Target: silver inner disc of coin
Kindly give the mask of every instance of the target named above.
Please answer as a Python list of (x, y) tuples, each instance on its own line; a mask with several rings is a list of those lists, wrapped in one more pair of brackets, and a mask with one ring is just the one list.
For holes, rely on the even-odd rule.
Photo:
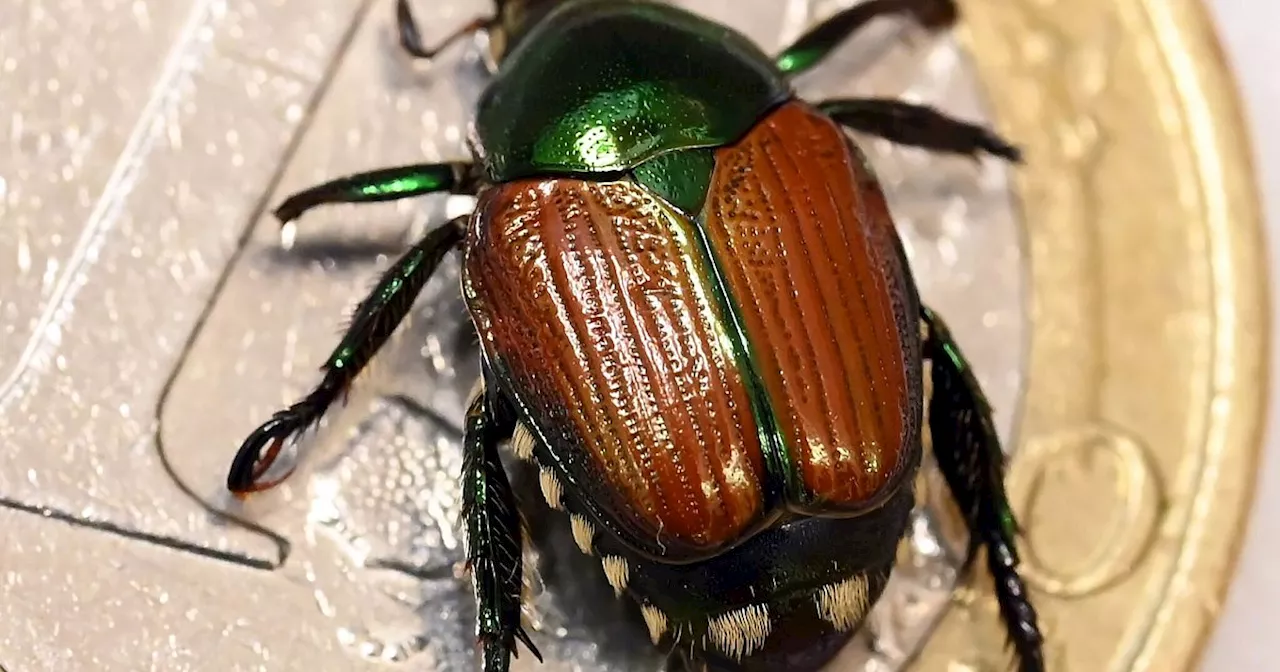
[[(282, 581), (308, 585), (315, 595), (315, 613), (280, 615), (310, 624), (299, 636), (336, 638), (357, 670), (363, 661), (395, 662), (398, 669), (421, 671), (478, 669), (474, 639), (474, 604), (466, 575), (459, 515), (462, 407), (478, 375), (476, 337), (460, 300), (456, 257), (429, 283), (410, 323), (385, 349), (373, 374), (362, 379), (347, 406), (333, 409), (324, 427), (298, 444), (300, 470), (278, 496), (245, 512), (291, 545), (277, 572)], [(319, 378), (313, 371), (334, 344), (344, 316), (378, 275), (422, 231), (470, 208), (470, 198), (428, 197), (413, 203), (322, 209), (291, 230), (293, 250), (280, 250), (275, 222), (264, 215), (203, 328), (162, 412), (167, 456), (195, 492), (215, 492), (230, 455), (200, 446), (233, 446), (270, 412), (270, 404), (287, 403)], [(859, 137), (886, 189), (924, 299), (947, 319), (984, 385), (1006, 442), (1014, 435), (1027, 351), (1026, 254), (1007, 166), (895, 147), (883, 140)], [(394, 45), (392, 2), (376, 2), (325, 96), (272, 204), (288, 192), (342, 174), (384, 165), (465, 157), (466, 123), (485, 78), (480, 40), (455, 48), (427, 69), (411, 62)], [(664, 654), (651, 645), (635, 604), (614, 598), (596, 559), (585, 557), (573, 545), (566, 519), (543, 504), (536, 474), (511, 460), (511, 472), (536, 539), (527, 554), (539, 571), (530, 581), (527, 615), (545, 664), (524, 653), (513, 670), (660, 670)], [(987, 107), (972, 65), (954, 38), (884, 20), (796, 83), (805, 99), (857, 95), (892, 96), (935, 105), (965, 119), (987, 120)], [(945, 515), (945, 486), (926, 457), (926, 488), (889, 587), (835, 670), (900, 670), (926, 642), (931, 628), (950, 603), (965, 534)], [(851, 2), (788, 0), (688, 0), (678, 3), (743, 31), (769, 51), (776, 51), (813, 24)], [(484, 0), (415, 2), (427, 41), (488, 10)]]

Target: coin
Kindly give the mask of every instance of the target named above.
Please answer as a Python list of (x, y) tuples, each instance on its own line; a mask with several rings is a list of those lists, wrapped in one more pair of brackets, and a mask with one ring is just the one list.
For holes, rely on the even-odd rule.
[[(1000, 129), (1023, 142), (1029, 158), (1017, 181), (1030, 254), (1033, 315), (1031, 357), (1010, 488), (1026, 531), (1024, 551), (1037, 605), (1045, 622), (1049, 662), (1055, 670), (1182, 670), (1195, 668), (1229, 582), (1247, 516), (1261, 438), (1268, 330), (1261, 220), (1237, 99), (1203, 7), (1189, 0), (1019, 1), (1003, 3), (965, 2), (965, 38), (984, 78)], [(990, 600), (980, 593), (946, 618), (921, 658), (924, 669), (998, 669), (1000, 644)]]
[[(0, 234), (0, 281), (6, 289), (0, 380), (0, 436), (16, 448), (13, 467), (0, 471), (0, 526), (20, 541), (3, 551), (8, 580), (0, 583), (0, 619), (20, 626), (0, 635), (0, 663), (14, 669), (381, 669), (384, 661), (414, 671), (474, 668), (470, 587), (458, 571), (458, 441), (462, 402), (476, 375), (475, 346), (456, 291), (456, 264), (429, 287), (415, 316), (347, 406), (300, 446), (303, 469), (282, 491), (237, 510), (219, 494), (228, 460), (245, 432), (310, 386), (346, 312), (421, 227), (469, 207), (466, 198), (319, 211), (302, 222), (289, 251), (265, 210), (294, 188), (371, 166), (464, 157), (463, 127), (484, 78), (477, 45), (463, 45), (429, 69), (415, 66), (395, 50), (391, 1), (242, 0), (158, 8), (123, 22), (96, 22), (130, 49), (65, 53), (78, 73), (111, 62), (112, 71), (84, 80), (33, 65), (41, 28), (95, 46), (70, 9), (53, 7), (22, 34), (0, 31), (29, 58), (4, 82), (31, 104), (11, 120), (13, 151), (0, 167), (0, 211), (19, 225)], [(1025, 529), (1025, 567), (1048, 633), (1051, 669), (1189, 669), (1231, 571), (1259, 444), (1266, 316), (1262, 300), (1261, 224), (1232, 91), (1204, 16), (1190, 0), (1018, 0), (963, 3), (964, 21), (954, 36), (934, 36), (887, 22), (800, 83), (803, 95), (903, 95), (993, 123), (1027, 151), (1027, 165), (1012, 170), (865, 142), (890, 196), (926, 299), (946, 316), (988, 388), (1012, 457), (1011, 490)], [(1004, 669), (1003, 639), (982, 581), (953, 593), (962, 539), (934, 473), (925, 474), (924, 497), (891, 587), (838, 669)], [(518, 472), (539, 539), (530, 554), (542, 571), (529, 614), (546, 666), (522, 656), (516, 669), (638, 670), (661, 664), (634, 609), (614, 599), (597, 566), (575, 551), (563, 524), (538, 506), (536, 478)], [(774, 50), (849, 1), (691, 0), (679, 4), (727, 22)], [(489, 9), (485, 0), (415, 3), (429, 40)], [(253, 523), (234, 527), (201, 506)]]

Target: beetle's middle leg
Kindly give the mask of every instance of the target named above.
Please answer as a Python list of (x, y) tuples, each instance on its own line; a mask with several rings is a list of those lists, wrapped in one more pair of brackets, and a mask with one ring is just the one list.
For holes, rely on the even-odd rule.
[(817, 103), (817, 108), (846, 128), (878, 136), (896, 143), (936, 151), (972, 156), (984, 152), (1015, 162), (1021, 162), (1021, 151), (988, 128), (948, 116), (931, 107), (913, 104), (898, 100), (864, 98), (860, 99), (833, 99)]
[(523, 570), (522, 541), (523, 529), (515, 495), (500, 459), (499, 443), (513, 434), (517, 420), (514, 408), (503, 397), (487, 373), (485, 383), (469, 404), (465, 422), (463, 470), (462, 514), (466, 528), (468, 564), (472, 577), (478, 612), (478, 637), (483, 647), (484, 672), (507, 672), (511, 655), (518, 655), (516, 645), (518, 637), (540, 662), (541, 655), (521, 625), (522, 574)]
[(931, 363), (932, 396), (929, 401), (929, 427), (935, 458), (966, 521), (970, 536), (968, 565), (975, 557), (978, 547), (985, 545), (989, 570), (995, 582), (996, 594), (1009, 639), (1017, 655), (1021, 672), (1043, 672), (1042, 635), (1026, 587), (1017, 570), (1019, 562), (1015, 540), (1017, 525), (1006, 495), (1004, 457), (994, 425), (991, 410), (968, 364), (942, 320), (929, 308), (922, 308), (921, 316), (925, 326), (924, 355)]
[(812, 69), (839, 46), (877, 18), (904, 14), (929, 29), (946, 28), (955, 22), (958, 12), (955, 0), (867, 0), (837, 13), (811, 29), (782, 51), (775, 61), (782, 71), (794, 75)]
[(324, 377), (311, 393), (291, 406), (276, 413), (245, 440), (232, 462), (227, 478), (227, 488), (233, 493), (241, 495), (270, 488), (284, 479), (260, 482), (261, 478), (275, 460), (287, 439), (318, 422), (330, 406), (345, 395), (350, 385), (390, 337), (410, 310), (415, 299), (446, 255), (464, 240), (466, 215), (430, 231), (384, 273), (374, 290), (357, 307), (347, 331), (322, 368)]

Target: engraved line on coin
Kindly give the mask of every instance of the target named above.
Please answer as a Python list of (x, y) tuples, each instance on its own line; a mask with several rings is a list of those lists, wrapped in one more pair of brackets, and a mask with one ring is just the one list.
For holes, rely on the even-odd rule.
[[(1075, 281), (1071, 294), (1070, 312), (1055, 312), (1056, 319), (1067, 315), (1071, 338), (1053, 345), (1055, 351), (1068, 354), (1082, 370), (1074, 385), (1051, 396), (1061, 404), (1071, 400), (1070, 408), (1091, 418), (1102, 413), (1101, 382), (1105, 378), (1103, 356), (1090, 345), (1103, 343), (1106, 329), (1100, 231), (1095, 224), (1103, 205), (1094, 178), (1111, 149), (1112, 141), (1098, 111), (1097, 101), (1109, 95), (1112, 82), (1110, 51), (1097, 40), (1116, 31), (1117, 19), (1109, 11), (1099, 23), (1106, 28), (1081, 39), (1063, 28), (1049, 6), (1055, 2), (1032, 4), (1014, 2), (1029, 30), (1016, 42), (1024, 53), (1044, 52), (1032, 62), (1026, 74), (1034, 78), (1045, 109), (1058, 111), (1044, 135), (1051, 141), (1041, 143), (1029, 160), (1042, 169), (1028, 174), (1040, 182), (1027, 191), (1037, 199), (1028, 206), (1028, 212), (1052, 213), (1052, 226), (1027, 229), (1032, 270), (1037, 266), (1037, 245), (1049, 241), (1056, 232), (1066, 232), (1080, 244), (1070, 262), (1046, 264), (1044, 268), (1067, 268), (1070, 279)], [(1035, 290), (1033, 300), (1042, 301), (1046, 292)], [(1046, 278), (1033, 273), (1033, 284)], [(1063, 335), (1053, 334), (1056, 341)]]
[(307, 101), (300, 121), (284, 150), (276, 170), (265, 182), (261, 197), (252, 209), (250, 215), (222, 272), (214, 284), (209, 300), (203, 308), (181, 349), (161, 390), (154, 413), (156, 420), (154, 434), (156, 450), (163, 468), (175, 485), (217, 521), (225, 521), (269, 538), (277, 546), (277, 559), (267, 568), (276, 569), (283, 565), (291, 552), (291, 542), (283, 536), (261, 525), (217, 508), (196, 492), (179, 476), (168, 456), (163, 437), (163, 425), (164, 411), (175, 384), (228, 282), (242, 258), (255, 229), (283, 178), (286, 167), (298, 151), (314, 119), (314, 112), (324, 99), (356, 37), (372, 8), (373, 0), (365, 0), (357, 7), (352, 21), (342, 35), (311, 96)]
[[(305, 542), (300, 543), (290, 562), (306, 567), (317, 559), (317, 536), (324, 536), (337, 550), (344, 585), (375, 586), (379, 580), (364, 572), (370, 570), (391, 572), (420, 583), (443, 581), (467, 586), (461, 562), (426, 561), (425, 565), (397, 552), (397, 541), (383, 536), (386, 530), (352, 516), (371, 503), (364, 495), (356, 495), (358, 502), (346, 501), (347, 489), (358, 478), (352, 471), (374, 466), (354, 448), (362, 444), (368, 448), (384, 442), (387, 436), (409, 437), (413, 425), (441, 433), (455, 447), (462, 440), (462, 429), (449, 422), (435, 427), (439, 412), (403, 395), (378, 395), (368, 407), (373, 410), (353, 423), (331, 461), (320, 464), (309, 495), (311, 503), (304, 525)], [(313, 589), (317, 607), (337, 628), (337, 640), (343, 650), (359, 659), (388, 663), (408, 661), (431, 648), (432, 638), (415, 630), (405, 634), (402, 622), (391, 628), (380, 617), (366, 613), (345, 613), (352, 605), (334, 581), (309, 573), (305, 579)], [(455, 519), (429, 506), (410, 505), (415, 515), (414, 524), (428, 525), (433, 523), (456, 538)], [(421, 601), (415, 589), (393, 598), (415, 623), (421, 617), (423, 628), (430, 622), (416, 613), (430, 603)], [(393, 504), (392, 513), (407, 513), (397, 506), (405, 503), (383, 500), (382, 504)], [(452, 503), (460, 495), (456, 492), (449, 495)], [(457, 548), (454, 543), (444, 542), (447, 548)]]
[(271, 563), (236, 553), (214, 549), (185, 541), (181, 539), (149, 533), (102, 520), (85, 519), (82, 515), (42, 506), (36, 506), (0, 496), (0, 507), (6, 508), (62, 522), (76, 527), (90, 529), (137, 541), (149, 543), (170, 549), (259, 569), (269, 570), (275, 566)]
[[(1053, 527), (1040, 521), (1047, 519), (1055, 523), (1067, 523), (1064, 517), (1047, 514), (1024, 532), (1024, 574), (1029, 584), (1042, 592), (1062, 598), (1077, 599), (1094, 594), (1133, 573), (1154, 542), (1155, 534), (1167, 508), (1163, 484), (1154, 467), (1150, 449), (1136, 437), (1110, 425), (1098, 424), (1030, 439), (1010, 473), (1010, 496), (1023, 521), (1032, 519), (1037, 503), (1043, 495), (1050, 471), (1077, 468), (1088, 478), (1096, 474), (1093, 456), (1104, 455), (1110, 458), (1117, 471), (1112, 489), (1118, 506), (1104, 522), (1106, 528), (1092, 551), (1081, 551), (1078, 544), (1070, 549), (1080, 553), (1075, 559), (1083, 569), (1073, 572), (1053, 568), (1044, 563), (1038, 551), (1035, 532), (1042, 526)], [(1053, 556), (1067, 557), (1066, 549), (1057, 544)], [(1055, 507), (1054, 513), (1071, 513)]]
[(73, 312), (70, 307), (79, 292), (88, 283), (83, 269), (96, 255), (134, 186), (149, 154), (165, 127), (161, 123), (184, 97), (184, 90), (210, 49), (200, 35), (221, 4), (212, 0), (199, 0), (188, 14), (171, 49), (166, 55), (160, 75), (110, 174), (47, 302), (31, 331), (31, 337), (12, 371), (0, 386), (0, 413), (22, 395), (20, 381), (33, 364), (50, 359), (50, 351), (60, 343), (60, 326)]
[(438, 425), (440, 429), (444, 430), (456, 441), (461, 441), (464, 436), (464, 428), (453, 419), (413, 398), (403, 394), (397, 393), (383, 396), (383, 400), (394, 405), (398, 405), (408, 413), (414, 415)]

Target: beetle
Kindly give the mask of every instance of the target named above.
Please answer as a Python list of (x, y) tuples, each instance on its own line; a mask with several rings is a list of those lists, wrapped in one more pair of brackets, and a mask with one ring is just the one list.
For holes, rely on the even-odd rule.
[(828, 662), (858, 627), (885, 587), (912, 506), (925, 433), (970, 533), (967, 569), (982, 549), (1019, 670), (1043, 670), (1042, 635), (1018, 567), (1017, 528), (1004, 488), (1004, 459), (987, 400), (940, 315), (922, 305), (882, 190), (850, 130), (929, 150), (1021, 162), (1019, 150), (993, 132), (924, 106), (883, 99), (801, 100), (790, 83), (876, 17), (900, 16), (936, 31), (958, 19), (954, 0), (869, 0), (833, 15), (773, 58), (726, 26), (655, 0), (497, 0), (493, 15), (473, 21), (430, 50), (424, 46), (406, 0), (397, 1), (399, 43), (413, 56), (429, 60), (460, 37), (487, 32), (493, 75), (479, 99), (468, 137), (474, 160), (387, 168), (340, 178), (291, 195), (274, 212), (284, 225), (323, 204), (385, 201), (436, 193), (477, 196), (476, 210), (430, 231), (385, 272), (323, 367), (323, 380), (301, 400), (278, 412), (247, 437), (229, 468), (227, 489), (241, 496), (279, 484), (265, 475), (286, 442), (318, 422), (386, 342), (438, 265), (454, 249), (463, 252), (462, 294), (480, 342), (481, 379), (466, 409), (462, 479), (467, 555), (478, 608), (477, 635), (486, 672), (506, 671), (519, 641), (542, 659), (521, 623), (523, 521), (499, 456), (502, 443), (538, 466), (547, 503), (568, 514), (580, 550), (600, 557), (608, 583), (637, 602), (655, 644), (669, 645), (673, 668), (814, 669)]

